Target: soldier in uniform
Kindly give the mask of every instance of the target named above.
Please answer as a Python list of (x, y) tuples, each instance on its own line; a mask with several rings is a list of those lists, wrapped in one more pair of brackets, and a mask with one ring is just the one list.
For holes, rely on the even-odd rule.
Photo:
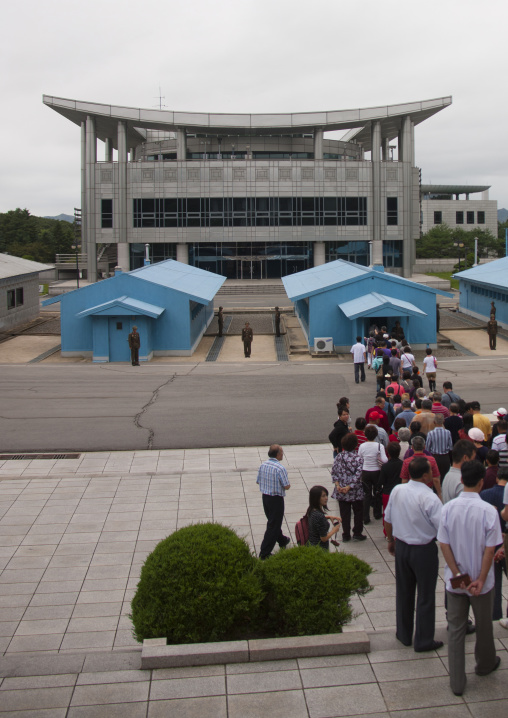
[(245, 326), (242, 330), (242, 340), (244, 347), (244, 354), (246, 358), (250, 358), (251, 354), (251, 346), (253, 339), (253, 331), (248, 322), (246, 322)]
[(223, 314), (223, 307), (221, 306), (220, 305), (217, 317), (218, 321), (218, 336), (221, 337), (223, 336), (223, 325), (224, 321)]
[(128, 341), (131, 353), (131, 361), (133, 366), (140, 366), (139, 361), (140, 336), (137, 331), (137, 327), (133, 325), (132, 331), (128, 336)]
[(280, 332), (280, 328), (281, 314), (278, 306), (276, 306), (275, 309), (275, 324), (276, 336), (279, 337), (281, 336)]
[(496, 308), (495, 303), (493, 300), (491, 303), (491, 307), (490, 314), (491, 316), (494, 315), (494, 319), (495, 319), (496, 313)]
[(496, 340), (498, 331), (498, 327), (497, 322), (495, 319), (495, 314), (490, 314), (490, 320), (487, 324), (487, 330), (489, 337), (489, 348), (492, 350), (496, 350)]

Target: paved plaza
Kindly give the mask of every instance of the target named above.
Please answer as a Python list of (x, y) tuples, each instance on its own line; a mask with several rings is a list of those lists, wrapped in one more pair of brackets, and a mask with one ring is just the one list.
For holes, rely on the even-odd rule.
[[(369, 541), (341, 546), (340, 550), (355, 553), (373, 566), (372, 593), (353, 599), (357, 623), (369, 632), (372, 649), (370, 654), (177, 669), (140, 670), (141, 649), (132, 638), (128, 613), (142, 563), (158, 541), (176, 529), (195, 521), (215, 520), (233, 527), (257, 552), (266, 525), (256, 480), (257, 467), (266, 457), (267, 446), (208, 449), (85, 453), (74, 459), (0, 460), (0, 651), (0, 715), (69, 718), (180, 716), (184, 718), (248, 718), (269, 715), (274, 718), (331, 718), (342, 716), (438, 718), (498, 718), (505, 715), (508, 695), (508, 632), (495, 625), (496, 646), (502, 661), (499, 671), (483, 679), (474, 675), (474, 637), (467, 637), (468, 683), (464, 697), (455, 697), (449, 688), (447, 670), (447, 632), (443, 606), (444, 585), (441, 577), (437, 589), (437, 636), (446, 645), (436, 652), (417, 654), (397, 642), (394, 635), (395, 611), (394, 563), (387, 551), (378, 520), (365, 528)], [(330, 487), (331, 450), (328, 444), (284, 446), (291, 487), (287, 495), (285, 531), (294, 538), (294, 525), (307, 508), (308, 489), (316, 483)]]

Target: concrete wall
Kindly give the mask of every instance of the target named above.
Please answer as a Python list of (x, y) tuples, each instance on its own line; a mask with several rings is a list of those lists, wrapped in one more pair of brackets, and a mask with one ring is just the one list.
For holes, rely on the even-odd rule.
[[(39, 294), (39, 277), (38, 273), (32, 274), (21, 275), (0, 280), (0, 330), (8, 330), (31, 321), (39, 316), (40, 309)], [(23, 305), (8, 309), (7, 297), (8, 291), (18, 289), (23, 288)]]

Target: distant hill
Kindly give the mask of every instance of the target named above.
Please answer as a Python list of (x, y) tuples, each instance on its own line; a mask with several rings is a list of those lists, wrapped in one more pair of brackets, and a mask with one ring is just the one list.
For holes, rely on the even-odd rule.
[(74, 221), (74, 217), (75, 216), (62, 213), (60, 215), (56, 216), (47, 216), (43, 218), (48, 219), (52, 219), (61, 221), (65, 221), (71, 223), (75, 222)]
[(508, 210), (503, 208), (502, 209), (498, 209), (497, 216), (498, 214), (498, 221), (501, 222), (506, 222), (508, 219)]

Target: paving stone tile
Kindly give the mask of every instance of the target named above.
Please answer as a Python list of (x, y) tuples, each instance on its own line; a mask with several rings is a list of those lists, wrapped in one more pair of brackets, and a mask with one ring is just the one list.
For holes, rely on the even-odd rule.
[(67, 628), (67, 633), (78, 633), (102, 631), (112, 631), (116, 630), (118, 623), (118, 614), (117, 616), (101, 617), (88, 617), (72, 618), (69, 622)]
[(2, 712), (38, 709), (67, 708), (70, 701), (73, 689), (72, 687), (59, 687), (57, 688), (45, 688), (18, 690), (6, 690), (1, 693), (2, 704), (1, 708)]
[(222, 676), (213, 676), (209, 677), (191, 678), (165, 680), (160, 680), (152, 683), (150, 698), (152, 700), (157, 700), (173, 698), (180, 698), (219, 695), (225, 694), (225, 678)]
[(462, 703), (462, 699), (454, 695), (450, 689), (448, 676), (440, 678), (429, 678), (411, 681), (394, 681), (381, 684), (381, 688), (387, 707), (391, 711), (447, 705)]
[[(415, 653), (412, 647), (402, 647), (401, 644), (397, 642), (401, 647), (387, 650), (375, 650), (368, 654), (368, 659), (371, 664), (384, 663), (390, 664), (401, 661), (424, 660), (429, 660), (429, 653)], [(371, 649), (372, 647), (372, 639), (371, 641)], [(398, 671), (398, 668), (393, 671)]]
[[(123, 606), (122, 601), (107, 603), (108, 602), (86, 604), (88, 603), (77, 604), (71, 607), (73, 609), (72, 614), (72, 618), (83, 618), (110, 617), (118, 617), (121, 613)], [(127, 613), (131, 610), (129, 604)]]
[(26, 610), (24, 606), (18, 606), (16, 607), (6, 607), (0, 608), (0, 622), (7, 622), (14, 621), (18, 622), (22, 618), (25, 611)]
[(74, 686), (79, 675), (70, 673), (66, 674), (34, 676), (8, 677), (4, 679), (0, 687), (0, 691), (5, 690), (20, 690), (41, 688)]
[(134, 703), (119, 703), (103, 705), (71, 707), (67, 714), (67, 718), (146, 718), (148, 704), (145, 702), (136, 702)]
[(117, 629), (116, 634), (114, 645), (115, 648), (124, 647), (134, 647), (142, 645), (136, 640), (132, 634), (132, 628), (130, 627), (127, 629)]
[(298, 670), (287, 670), (285, 671), (273, 671), (264, 673), (228, 675), (227, 684), (228, 695), (244, 693), (263, 693), (271, 691), (281, 691), (299, 689), (301, 688), (301, 682)]
[(70, 591), (72, 592), (56, 593), (35, 593), (30, 602), (30, 607), (68, 605), (74, 604), (79, 595), (79, 591)]
[(44, 573), (44, 569), (27, 569), (13, 570), (5, 569), (0, 576), (0, 584), (12, 584), (31, 583), (40, 581)]
[(0, 637), (12, 637), (15, 632), (19, 622), (17, 621), (0, 621)]
[(31, 598), (30, 594), (16, 594), (0, 595), (0, 608), (21, 607), (25, 607), (30, 603)]
[(82, 649), (105, 648), (112, 648), (115, 635), (115, 631), (88, 631), (90, 632), (72, 633), (66, 633), (61, 644), (61, 649)]
[(38, 651), (52, 651), (60, 648), (64, 634), (62, 633), (58, 634), (14, 636), (7, 647), (7, 653), (31, 652)]
[(224, 676), (226, 666), (219, 664), (215, 665), (178, 667), (179, 668), (156, 669), (152, 670), (152, 681), (182, 678), (193, 678), (203, 676)]
[(92, 685), (85, 685), (76, 686), (72, 698), (71, 706), (106, 705), (113, 703), (128, 703), (140, 701), (147, 701), (148, 697), (150, 682), (146, 679), (145, 681), (126, 683), (116, 683)]
[(354, 666), (370, 663), (366, 654), (350, 654), (348, 655), (327, 656), (311, 658), (301, 658), (297, 659), (298, 665), (300, 669), (328, 668), (331, 667)]
[(66, 619), (53, 619), (31, 620), (25, 619), (20, 622), (16, 631), (16, 636), (27, 636), (55, 634), (60, 634), (66, 631), (69, 621)]
[(124, 590), (110, 590), (108, 591), (82, 591), (80, 592), (76, 602), (77, 604), (86, 603), (93, 603), (116, 602), (124, 600), (125, 592)]
[[(469, 703), (467, 696), (465, 694), (466, 702), (468, 703), (468, 707), (471, 713), (474, 718), (501, 718), (506, 710), (506, 700), (490, 700), (473, 703)], [(462, 718), (463, 715), (457, 718)]]
[(467, 677), (466, 691), (464, 693), (464, 697), (468, 704), (491, 700), (508, 699), (508, 669), (499, 669), (495, 672), (485, 677), (479, 677), (474, 674)]
[(141, 665), (141, 647), (137, 651), (124, 651), (116, 653), (102, 653), (88, 654), (85, 659), (83, 672), (119, 671), (122, 670), (139, 670)]
[(82, 673), (78, 676), (77, 685), (95, 685), (113, 683), (126, 683), (142, 681), (146, 681), (149, 675), (147, 671), (135, 670), (123, 670), (119, 671), (111, 671), (87, 673)]
[[(439, 706), (430, 708), (410, 710), (404, 710), (390, 713), (393, 718), (464, 718), (465, 714), (466, 716), (464, 704), (459, 705), (447, 706)], [(494, 718), (494, 714), (490, 717), (488, 713), (485, 715), (483, 713), (481, 718)], [(495, 718), (499, 718), (501, 714), (496, 714)]]
[(386, 663), (377, 663), (372, 666), (378, 682), (386, 682), (394, 680), (409, 680), (443, 676), (447, 676), (448, 673), (442, 661), (438, 658), (429, 658), (422, 660), (416, 659), (414, 660), (398, 661), (396, 666)]
[(359, 685), (331, 687), (327, 688), (313, 688), (304, 690), (310, 718), (326, 718), (338, 716), (344, 716), (382, 712), (387, 710), (377, 683)]
[(228, 696), (228, 718), (258, 718), (261, 716), (268, 716), (272, 718), (308, 718), (309, 714), (306, 705), (303, 691), (298, 691), (287, 691), (263, 693), (236, 695)]
[(76, 554), (69, 555), (56, 555), (51, 558), (48, 567), (50, 569), (54, 569), (84, 567), (88, 568), (92, 559), (90, 556), (83, 556)]
[(46, 593), (50, 594), (58, 592), (63, 593), (68, 592), (72, 593), (80, 591), (83, 582), (80, 580), (63, 580), (61, 581), (41, 581), (37, 587), (36, 593)]
[(178, 716), (178, 718), (226, 718), (227, 714), (226, 698), (222, 696), (210, 696), (212, 697), (151, 701), (149, 705), (148, 714), (148, 718), (168, 718), (168, 716)]
[(304, 687), (307, 688), (361, 684), (368, 683), (372, 683), (376, 680), (373, 672), (370, 666), (365, 664), (350, 666), (345, 665), (341, 666), (339, 671), (334, 667), (323, 667), (312, 669), (301, 669), (301, 678)]

